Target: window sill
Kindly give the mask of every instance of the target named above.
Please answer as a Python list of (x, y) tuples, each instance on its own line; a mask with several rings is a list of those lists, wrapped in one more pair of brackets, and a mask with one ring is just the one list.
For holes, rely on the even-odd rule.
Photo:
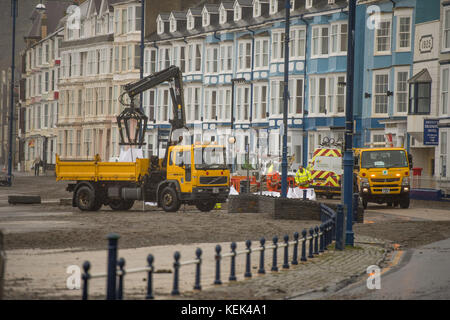
[(411, 47), (409, 47), (407, 48), (398, 49), (394, 52), (396, 53), (400, 53), (411, 52)]
[(389, 118), (389, 115), (387, 114), (380, 114), (372, 113), (371, 117), (374, 118)]
[(374, 52), (374, 56), (382, 56), (391, 55), (392, 53), (391, 51), (387, 51), (385, 52)]
[(347, 56), (348, 53), (346, 52), (340, 52), (336, 53), (331, 53), (330, 52), (329, 57), (344, 56)]
[(330, 55), (313, 55), (315, 56), (311, 56), (310, 59), (326, 59), (330, 57)]

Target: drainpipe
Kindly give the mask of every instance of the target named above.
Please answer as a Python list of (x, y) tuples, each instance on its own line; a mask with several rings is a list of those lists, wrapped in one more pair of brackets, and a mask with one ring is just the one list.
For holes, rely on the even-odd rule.
[[(141, 0), (141, 31), (140, 52), (140, 79), (143, 79), (144, 63), (144, 52), (145, 24), (145, 0)], [(143, 93), (141, 93), (140, 96), (140, 106), (141, 112), (143, 112), (144, 114), (143, 103)], [(146, 128), (145, 127), (141, 133), (142, 136), (145, 132)]]
[(250, 127), (252, 122), (253, 102), (253, 90), (254, 70), (254, 47), (255, 41), (254, 37), (255, 35), (255, 31), (250, 29), (249, 27), (245, 28), (250, 32), (252, 33), (252, 45), (251, 72), (251, 80), (250, 78), (251, 83), (250, 108), (249, 120), (250, 118)]
[(304, 19), (304, 15), (301, 15), (300, 20), (304, 22), (306, 24), (305, 39), (305, 57), (304, 70), (303, 91), (304, 102), (303, 105), (303, 117), (302, 121), (303, 137), (302, 145), (303, 153), (302, 162), (304, 167), (306, 167), (307, 163), (306, 161), (307, 157), (307, 140), (308, 136), (306, 134), (306, 129), (305, 131), (306, 125), (305, 125), (307, 109), (306, 108), (306, 97), (307, 69), (308, 39), (308, 35), (309, 23)]
[(217, 36), (217, 30), (215, 30), (214, 33), (214, 35), (213, 35), (215, 39), (219, 40), (220, 42), (221, 40), (221, 38)]

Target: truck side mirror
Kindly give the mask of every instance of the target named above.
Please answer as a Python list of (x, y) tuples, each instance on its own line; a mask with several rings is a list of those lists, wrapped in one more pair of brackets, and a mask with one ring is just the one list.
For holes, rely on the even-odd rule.
[(360, 158), (356, 157), (354, 159), (354, 167), (355, 169), (359, 169), (359, 159)]
[(408, 155), (409, 168), (412, 169), (413, 165), (413, 161), (412, 156), (413, 155), (409, 154)]

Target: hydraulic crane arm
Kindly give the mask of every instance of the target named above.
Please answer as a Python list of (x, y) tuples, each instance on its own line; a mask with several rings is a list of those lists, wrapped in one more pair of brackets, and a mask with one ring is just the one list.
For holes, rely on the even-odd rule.
[[(173, 114), (173, 119), (169, 120), (171, 124), (171, 130), (186, 128), (186, 122), (183, 97), (182, 72), (177, 66), (171, 66), (170, 67), (161, 71), (155, 73), (135, 82), (127, 84), (124, 87), (125, 93), (129, 96), (131, 103), (130, 105), (133, 107), (135, 96), (140, 94), (164, 82), (168, 82), (170, 87), (170, 92), (172, 100)], [(123, 97), (121, 96), (119, 101), (123, 104)]]

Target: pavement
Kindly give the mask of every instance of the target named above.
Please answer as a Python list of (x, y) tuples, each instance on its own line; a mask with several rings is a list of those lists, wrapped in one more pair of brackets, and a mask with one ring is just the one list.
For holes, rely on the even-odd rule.
[(446, 300), (450, 299), (450, 274), (448, 271), (450, 264), (450, 239), (438, 241), (412, 250), (402, 251), (398, 251), (399, 255), (396, 263), (385, 268), (381, 272), (380, 277), (379, 288), (372, 289), (368, 289), (366, 283), (365, 279), (357, 282), (332, 294), (323, 294), (315, 298), (326, 299), (339, 299), (352, 300), (356, 299), (373, 300)]

